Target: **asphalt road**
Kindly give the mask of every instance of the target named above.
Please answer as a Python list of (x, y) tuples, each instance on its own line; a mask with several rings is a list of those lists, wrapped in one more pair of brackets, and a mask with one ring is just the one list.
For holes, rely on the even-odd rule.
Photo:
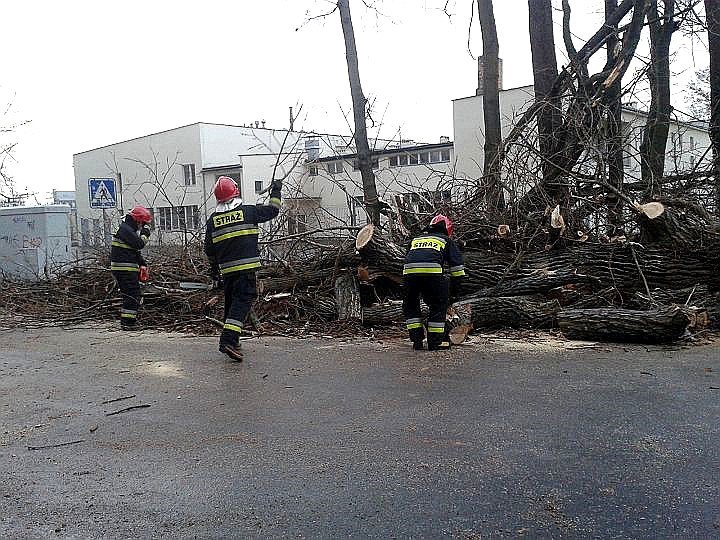
[[(145, 332), (131, 335), (102, 329), (0, 331), (0, 538), (204, 538), (288, 537), (331, 538), (498, 538), (502, 537), (605, 538), (720, 538), (720, 344), (678, 349), (632, 346), (586, 347), (558, 341), (486, 340), (445, 353), (413, 353), (407, 344), (261, 338), (246, 342), (247, 362), (235, 365), (215, 351), (215, 340)], [(106, 413), (137, 405), (150, 405), (110, 416)], [(136, 397), (110, 403), (103, 401), (132, 395)], [(67, 446), (28, 449), (78, 441)]]

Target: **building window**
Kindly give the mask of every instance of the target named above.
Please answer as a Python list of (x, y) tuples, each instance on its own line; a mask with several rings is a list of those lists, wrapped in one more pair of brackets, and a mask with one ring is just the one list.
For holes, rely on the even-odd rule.
[(389, 161), (389, 166), (392, 167), (397, 167), (399, 164), (399, 156), (390, 156)]
[[(379, 161), (377, 158), (373, 158), (372, 161), (372, 169), (378, 169), (379, 167)], [(359, 171), (359, 164), (357, 159), (353, 160), (353, 170), (357, 171), (358, 169)]]
[(695, 150), (695, 141), (693, 136), (690, 136), (689, 139), (689, 144), (690, 148), (689, 148), (691, 152), (694, 152)]
[(183, 166), (184, 185), (188, 186), (192, 185), (196, 185), (195, 168), (195, 164), (184, 164)]
[(337, 174), (345, 172), (344, 171), (343, 161), (334, 161), (332, 162), (328, 162), (327, 166), (327, 170), (329, 174)]
[(194, 230), (199, 227), (200, 217), (199, 209), (197, 205), (189, 206), (163, 207), (158, 207), (156, 211), (157, 219), (157, 225), (158, 229), (166, 231), (177, 230)]
[(450, 160), (450, 150), (442, 150), (441, 153), (441, 161), (444, 162), (449, 162)]
[(254, 185), (255, 193), (257, 194), (261, 193), (263, 190), (263, 181), (259, 179), (254, 180)]
[(316, 165), (309, 165), (308, 168), (309, 176), (313, 177), (318, 175), (318, 166)]
[(429, 153), (427, 152), (422, 152), (424, 153), (420, 153), (419, 157), (420, 161), (421, 164), (425, 164), (429, 163)]
[(298, 213), (297, 211), (293, 211), (288, 214), (288, 234), (295, 234), (302, 233), (307, 231), (307, 214)]

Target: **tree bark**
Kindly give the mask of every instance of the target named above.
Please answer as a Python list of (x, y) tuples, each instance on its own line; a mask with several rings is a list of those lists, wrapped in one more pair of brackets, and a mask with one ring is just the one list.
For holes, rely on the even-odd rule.
[(334, 288), (335, 296), (335, 305), (337, 306), (338, 320), (361, 320), (362, 314), (360, 296), (357, 279), (353, 274), (348, 272), (337, 277)]
[(364, 197), (364, 204), (371, 223), (379, 225), (380, 221), (380, 205), (378, 197), (374, 173), (372, 167), (372, 154), (370, 150), (367, 136), (366, 117), (366, 99), (363, 93), (360, 79), (356, 46), (349, 4), (349, 0), (338, 0), (337, 4), (340, 15), (346, 50), (346, 57), (353, 108), (355, 131), (354, 135), (358, 165), (361, 174)]
[[(608, 182), (619, 191), (623, 191), (624, 175), (624, 167), (623, 154), (625, 143), (622, 122), (621, 82), (618, 78), (608, 89), (608, 128), (607, 132), (608, 148)], [(609, 192), (606, 197), (608, 210), (608, 228), (607, 233), (609, 237), (617, 236), (622, 233), (622, 200), (615, 192)], [(614, 25), (612, 34), (607, 39), (607, 65), (613, 64), (615, 60), (616, 48), (620, 45), (617, 25)], [(605, 17), (607, 21), (617, 9), (617, 0), (605, 0)]]
[(553, 84), (558, 75), (554, 38), (551, 0), (528, 0), (529, 16), (529, 32), (532, 57), (535, 99), (537, 103), (541, 103), (541, 107), (538, 113), (538, 126), (539, 148), (541, 153), (543, 176), (547, 176), (549, 170), (552, 166), (555, 143), (554, 139), (556, 131), (561, 122), (561, 102), (559, 96), (553, 92)]
[(716, 0), (705, 0), (705, 5), (708, 30), (708, 39), (710, 63), (709, 70), (710, 94), (710, 105), (711, 109), (710, 120), (710, 137), (713, 150), (713, 168), (715, 184), (715, 214), (720, 217), (720, 3)]
[(490, 183), (490, 188), (487, 193), (490, 206), (501, 209), (505, 206), (504, 197), (500, 175), (502, 156), (502, 141), (499, 96), (499, 45), (492, 0), (477, 0), (478, 14), (481, 29), (483, 45), (483, 108), (485, 135), (484, 152), (484, 174)]
[(664, 10), (661, 18), (658, 7), (658, 0), (653, 0), (647, 15), (650, 30), (651, 54), (649, 77), (651, 96), (651, 101), (640, 150), (641, 160), (641, 175), (646, 191), (644, 199), (657, 194), (657, 183), (664, 174), (666, 148), (672, 109), (670, 91), (670, 48), (672, 35), (677, 27), (673, 17), (675, 0), (664, 0)]
[(556, 323), (556, 317), (561, 308), (559, 303), (555, 300), (549, 301), (538, 300), (534, 297), (520, 296), (512, 297), (483, 297), (464, 300), (455, 303), (454, 307), (471, 306), (471, 317), (473, 328), (497, 328), (501, 327), (516, 328), (552, 328)]
[(558, 316), (558, 323), (563, 334), (571, 339), (642, 343), (667, 343), (677, 340), (685, 331), (690, 321), (686, 314), (678, 306), (660, 308), (648, 311), (639, 311), (615, 308), (564, 310)]

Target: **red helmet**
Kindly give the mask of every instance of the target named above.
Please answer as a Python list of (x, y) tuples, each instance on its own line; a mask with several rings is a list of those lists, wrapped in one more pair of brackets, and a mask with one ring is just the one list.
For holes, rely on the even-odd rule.
[(143, 206), (137, 205), (130, 210), (129, 214), (135, 221), (141, 224), (147, 224), (151, 223), (152, 219), (152, 215), (148, 209)]
[(226, 202), (236, 197), (240, 196), (240, 192), (236, 182), (232, 178), (225, 176), (220, 176), (217, 180), (214, 187), (214, 194), (218, 203)]
[(442, 214), (438, 214), (431, 220), (430, 225), (436, 225), (440, 223), (443, 223), (447, 232), (448, 236), (452, 237), (454, 228), (453, 223), (449, 218)]

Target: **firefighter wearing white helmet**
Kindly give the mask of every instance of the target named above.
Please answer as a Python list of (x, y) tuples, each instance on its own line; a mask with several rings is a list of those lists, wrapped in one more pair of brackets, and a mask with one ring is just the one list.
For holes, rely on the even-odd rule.
[[(461, 281), (465, 274), (463, 258), (458, 246), (452, 238), (453, 230), (453, 222), (447, 217), (438, 213), (421, 234), (412, 239), (403, 270), (403, 285), (404, 291), (403, 310), (409, 335), (415, 350), (423, 350), (426, 328), (428, 350), (442, 350), (451, 348), (446, 329), (446, 313), (450, 297), (458, 293)], [(422, 317), (420, 304), (421, 298), (428, 306), (428, 317), (425, 325)], [(444, 266), (448, 266), (449, 280), (445, 273)]]

